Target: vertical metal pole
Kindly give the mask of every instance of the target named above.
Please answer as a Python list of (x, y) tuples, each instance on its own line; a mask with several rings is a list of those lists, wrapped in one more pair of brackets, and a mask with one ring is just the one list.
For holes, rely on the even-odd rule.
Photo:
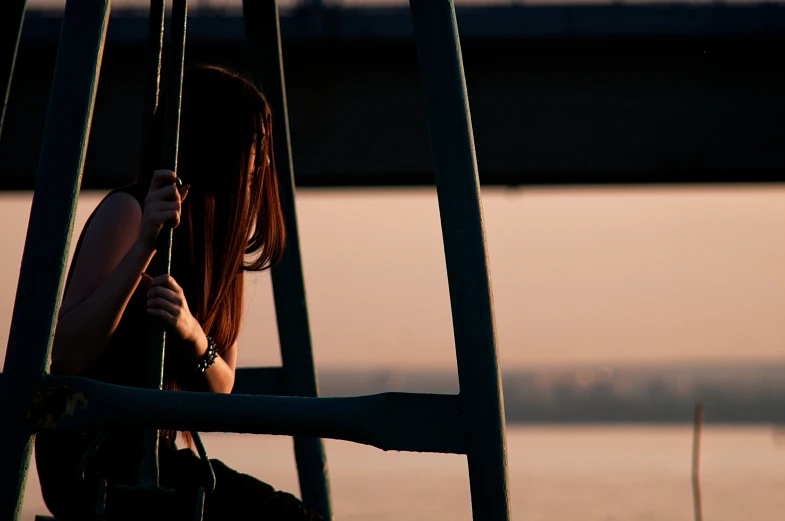
[[(273, 113), (274, 154), (280, 182), (280, 192), (287, 233), (287, 247), (282, 262), (271, 271), (286, 390), (292, 395), (306, 397), (318, 397), (318, 384), (314, 365), (300, 252), (294, 193), (294, 174), (291, 151), (277, 0), (243, 0), (246, 39), (253, 57), (255, 83), (264, 91)], [(305, 504), (317, 511), (327, 520), (332, 519), (327, 461), (321, 438), (294, 437), (294, 446), (302, 498)]]
[(492, 295), (471, 119), (453, 2), (449, 0), (410, 0), (424, 92), (437, 189), (449, 285), (461, 398), (467, 420), (465, 427), (469, 443), (468, 460), (474, 518), (486, 521), (508, 521), (510, 517), (504, 413), (498, 360)]
[[(172, 33), (169, 63), (165, 120), (162, 168), (176, 171), (179, 136), (180, 110), (187, 20), (187, 0), (174, 0), (171, 19)], [(163, 385), (163, 372), (166, 334), (163, 323), (159, 320), (153, 320), (151, 326), (150, 349), (148, 357), (147, 380), (147, 387), (161, 389)], [(140, 470), (140, 484), (157, 488), (159, 475), (158, 460), (158, 441), (159, 435), (157, 430), (151, 430), (144, 433), (144, 448)], [(171, 227), (166, 227), (160, 232), (155, 259), (155, 276), (170, 273), (171, 259), (172, 231)]]
[(65, 9), (36, 182), (16, 296), (5, 361), (5, 372), (0, 393), (0, 414), (4, 420), (0, 434), (0, 521), (7, 521), (19, 519), (34, 433), (26, 418), (27, 405), (41, 386), (48, 366), (65, 270), (95, 98), (109, 12), (109, 0), (68, 0)]
[(3, 102), (0, 111), (0, 137), (2, 134), (2, 130), (6, 108), (9, 96), (16, 56), (24, 19), (26, 0), (4, 0), (0, 5), (0, 18), (3, 22), (4, 26), (0, 34), (0, 88), (2, 88)]
[(165, 13), (165, 0), (150, 0), (150, 6), (146, 63), (145, 68), (142, 130), (141, 141), (141, 168), (147, 168), (150, 142), (158, 101), (164, 29)]

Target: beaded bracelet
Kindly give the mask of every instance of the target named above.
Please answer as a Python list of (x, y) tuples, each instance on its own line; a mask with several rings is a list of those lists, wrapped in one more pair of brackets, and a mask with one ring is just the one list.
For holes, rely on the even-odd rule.
[(208, 346), (206, 351), (199, 362), (196, 365), (195, 372), (205, 372), (215, 361), (218, 355), (216, 345), (211, 336), (207, 336)]

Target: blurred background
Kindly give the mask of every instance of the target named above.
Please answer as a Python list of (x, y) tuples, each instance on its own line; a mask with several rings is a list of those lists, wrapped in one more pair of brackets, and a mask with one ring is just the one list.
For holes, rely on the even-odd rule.
[[(690, 474), (693, 408), (699, 399), (705, 404), (702, 481), (705, 520), (781, 519), (785, 506), (785, 324), (785, 124), (785, 4), (748, 2), (686, 2), (456, 1), (481, 182), (505, 396), (513, 517), (522, 520), (652, 521), (693, 519)], [(405, 0), (291, 1), (280, 1), (300, 231), (315, 358), (322, 394), (338, 396), (388, 391), (456, 392), (458, 388), (440, 224), (411, 22)], [(0, 256), (0, 354), (6, 344), (52, 76), (63, 0), (29, 0), (0, 148), (0, 206), (4, 243)], [(386, 452), (330, 439), (326, 442), (337, 520), (470, 520), (471, 512), (465, 457)], [(109, 28), (74, 236), (109, 189), (134, 179), (139, 143), (147, 1), (116, 0)], [(191, 1), (185, 61), (217, 63), (248, 72), (240, 1)], [(284, 490), (298, 491), (290, 440), (279, 437), (212, 434), (205, 437), (209, 453)], [(269, 274), (249, 278), (239, 364), (272, 365), (280, 362)], [(24, 520), (45, 512), (34, 469), (28, 482)]]

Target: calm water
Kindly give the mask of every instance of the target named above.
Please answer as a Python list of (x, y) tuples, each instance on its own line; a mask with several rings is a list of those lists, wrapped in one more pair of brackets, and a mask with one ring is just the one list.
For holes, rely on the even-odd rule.
[[(507, 430), (513, 516), (515, 520), (536, 521), (689, 521), (693, 517), (690, 479), (691, 435), (690, 427), (513, 427)], [(387, 453), (368, 447), (328, 440), (326, 444), (331, 474), (334, 509), (338, 521), (378, 520), (443, 521), (471, 520), (469, 488), (465, 458), (457, 456)], [(781, 520), (785, 514), (785, 444), (768, 427), (709, 427), (704, 430), (702, 477), (705, 521)], [(289, 438), (215, 434), (204, 436), (209, 453), (235, 467), (258, 476), (285, 490), (298, 490)], [(44, 512), (36, 475), (32, 472), (25, 503), (25, 521), (33, 519), (34, 512)]]

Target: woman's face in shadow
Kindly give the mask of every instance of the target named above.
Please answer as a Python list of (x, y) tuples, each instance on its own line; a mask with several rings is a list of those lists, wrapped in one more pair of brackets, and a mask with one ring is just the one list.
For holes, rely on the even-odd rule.
[(256, 158), (256, 144), (251, 145), (248, 162), (248, 173), (247, 177), (248, 187), (246, 188), (250, 189), (250, 187), (254, 174)]
[[(255, 175), (257, 174), (256, 169), (256, 158), (257, 156), (256, 139), (254, 139), (254, 144), (251, 146), (248, 158), (248, 167), (247, 184), (246, 189), (248, 194), (250, 194)], [(263, 167), (262, 171), (271, 164), (269, 154), (266, 153), (263, 162)], [(251, 228), (248, 236), (251, 237), (255, 230), (256, 224), (254, 220), (251, 224)]]
[[(250, 190), (251, 186), (254, 177), (255, 171), (257, 154), (256, 139), (254, 139), (250, 149), (248, 164), (247, 189)], [(262, 167), (265, 168), (270, 165), (270, 159), (269, 154), (265, 153), (265, 158), (264, 156)], [(264, 143), (264, 135), (262, 141)]]

